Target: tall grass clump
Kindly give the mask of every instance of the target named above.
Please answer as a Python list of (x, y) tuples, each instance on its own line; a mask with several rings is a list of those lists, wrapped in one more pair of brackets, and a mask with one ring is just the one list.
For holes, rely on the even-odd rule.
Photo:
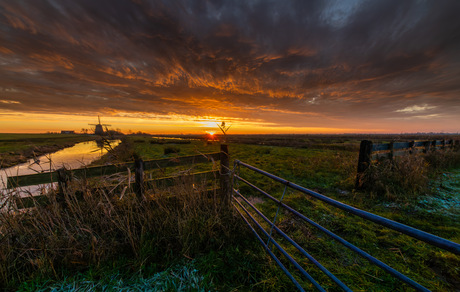
[(173, 187), (166, 189), (155, 189), (147, 193), (145, 199), (138, 199), (130, 189), (122, 186), (113, 192), (108, 185), (95, 185), (85, 180), (72, 182), (61, 198), (55, 191), (49, 195), (50, 203), (41, 207), (37, 202), (36, 207), (21, 211), (17, 210), (0, 213), (0, 288), (11, 288), (22, 282), (32, 278), (50, 278), (59, 279), (63, 274), (121, 264), (128, 263), (126, 269), (135, 271), (149, 265), (165, 269), (174, 258), (191, 258), (211, 250), (217, 250), (239, 238), (235, 229), (240, 228), (240, 220), (220, 204), (218, 193), (206, 191), (205, 185), (197, 185), (186, 179), (178, 179)]
[(371, 165), (365, 172), (362, 181), (364, 188), (372, 197), (395, 201), (404, 201), (416, 198), (421, 195), (425, 195), (430, 192), (430, 180), (434, 178), (444, 171), (460, 166), (460, 151), (444, 150), (446, 151), (432, 151), (426, 154), (412, 155), (408, 155), (397, 157), (393, 160), (385, 159)]
[(441, 171), (460, 167), (460, 151), (450, 150), (446, 150), (444, 151), (432, 151), (425, 155), (425, 159), (429, 164), (431, 169), (435, 174)]
[(422, 156), (410, 155), (398, 157), (393, 160), (386, 159), (377, 163), (371, 164), (369, 168), (366, 170), (362, 179), (364, 188), (373, 198), (378, 198), (393, 201), (402, 201), (412, 199), (429, 191), (428, 185), (429, 179), (429, 164)]

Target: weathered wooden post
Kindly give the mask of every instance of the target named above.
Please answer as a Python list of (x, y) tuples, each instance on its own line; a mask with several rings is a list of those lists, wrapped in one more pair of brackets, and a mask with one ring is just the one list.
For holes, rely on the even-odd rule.
[(414, 154), (416, 153), (415, 149), (414, 145), (415, 147), (415, 141), (410, 141), (409, 144), (409, 154)]
[(394, 158), (394, 141), (391, 141), (389, 144), (389, 158), (392, 162)]
[(430, 141), (425, 141), (424, 144), (424, 152), (425, 154), (429, 153), (430, 149), (431, 143)]
[(144, 163), (142, 159), (140, 158), (136, 158), (134, 163), (135, 171), (135, 192), (137, 196), (138, 199), (143, 199), (144, 197), (145, 190), (144, 183)]
[(65, 167), (62, 167), (55, 172), (57, 172), (58, 184), (58, 195), (56, 199), (59, 204), (63, 204), (65, 201), (65, 193), (66, 193), (68, 189), (68, 185), (71, 179), (71, 176), (68, 170), (67, 171)]
[(372, 141), (364, 140), (362, 140), (360, 145), (359, 158), (358, 162), (357, 175), (355, 184), (355, 188), (358, 189), (362, 188), (362, 177), (365, 171), (370, 165), (371, 161), (372, 145), (373, 145)]
[(221, 164), (220, 173), (220, 191), (223, 209), (230, 209), (231, 201), (231, 181), (230, 176), (231, 174), (229, 164), (229, 156), (228, 145), (224, 144), (221, 144), (220, 151), (220, 166)]

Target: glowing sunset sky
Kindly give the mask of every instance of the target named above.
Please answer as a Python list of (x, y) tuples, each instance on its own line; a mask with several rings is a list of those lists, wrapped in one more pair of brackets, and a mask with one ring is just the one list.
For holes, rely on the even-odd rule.
[(78, 131), (97, 121), (97, 114), (114, 128), (155, 133), (200, 133), (216, 127), (214, 121), (225, 121), (233, 125), (229, 133), (304, 133), (459, 132), (460, 125), (460, 1), (325, 0), (277, 1), (262, 0), (218, 1), (67, 0), (0, 0), (0, 132), (41, 132), (68, 129)]

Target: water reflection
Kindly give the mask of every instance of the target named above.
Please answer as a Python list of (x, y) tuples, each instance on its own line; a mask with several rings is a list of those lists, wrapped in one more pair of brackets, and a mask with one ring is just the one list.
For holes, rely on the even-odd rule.
[[(26, 162), (12, 167), (0, 170), (0, 190), (2, 194), (6, 193), (7, 176), (13, 176), (33, 174), (54, 171), (63, 167), (67, 169), (75, 169), (83, 167), (98, 159), (108, 151), (107, 144), (99, 141), (88, 141), (79, 143), (71, 147), (63, 149), (57, 152), (33, 158)], [(30, 192), (34, 194), (40, 193), (40, 186), (32, 186), (28, 187), (22, 187), (20, 191), (26, 194)], [(114, 148), (121, 142), (119, 139), (110, 141), (110, 148)], [(2, 199), (0, 199), (0, 204), (1, 206)]]

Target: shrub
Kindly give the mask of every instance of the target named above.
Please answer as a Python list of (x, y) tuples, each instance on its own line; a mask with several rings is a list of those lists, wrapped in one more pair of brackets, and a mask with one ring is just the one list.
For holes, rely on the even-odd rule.
[(172, 153), (179, 153), (180, 151), (180, 149), (176, 147), (168, 146), (169, 147), (165, 147), (164, 150), (164, 155), (166, 155)]

